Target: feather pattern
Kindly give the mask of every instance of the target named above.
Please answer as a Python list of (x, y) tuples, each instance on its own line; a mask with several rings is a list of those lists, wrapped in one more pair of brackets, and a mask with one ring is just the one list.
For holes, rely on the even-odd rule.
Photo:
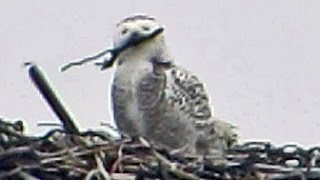
[[(180, 148), (184, 146), (191, 152), (195, 151), (194, 146), (196, 139), (196, 120), (207, 120), (211, 118), (211, 113), (208, 96), (205, 93), (203, 84), (192, 74), (181, 67), (166, 63), (157, 62), (153, 61), (153, 71), (146, 74), (140, 79), (137, 91), (138, 104), (139, 110), (142, 114), (143, 123), (142, 132), (143, 135), (157, 142), (169, 147)], [(166, 135), (162, 134), (166, 131)], [(167, 141), (169, 137), (171, 140)]]
[(166, 72), (166, 76), (168, 77), (168, 81), (166, 87), (167, 97), (172, 104), (179, 107), (181, 111), (183, 111), (188, 114), (189, 117), (194, 118), (198, 120), (205, 120), (210, 118), (212, 114), (209, 103), (209, 99), (203, 85), (200, 81), (195, 75), (183, 68), (179, 66), (174, 66)]

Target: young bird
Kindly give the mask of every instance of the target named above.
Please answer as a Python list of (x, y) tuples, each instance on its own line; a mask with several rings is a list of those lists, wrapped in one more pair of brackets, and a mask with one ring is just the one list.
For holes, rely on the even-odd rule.
[[(113, 53), (112, 61), (116, 62), (117, 66), (112, 85), (112, 101), (114, 117), (116, 123), (120, 131), (131, 136), (143, 136), (153, 143), (172, 150), (183, 149), (183, 152), (205, 154), (210, 154), (212, 148), (223, 151), (230, 140), (229, 134), (235, 134), (233, 126), (221, 125), (221, 123), (206, 123), (209, 122), (214, 122), (212, 109), (209, 103), (209, 97), (205, 91), (204, 86), (197, 77), (187, 70), (175, 64), (173, 59), (169, 52), (164, 35), (164, 28), (152, 17), (144, 15), (135, 15), (125, 18), (117, 24), (116, 32), (114, 40), (114, 48), (109, 51)], [(103, 69), (110, 66), (110, 61), (105, 61)], [(217, 140), (221, 145), (217, 147)], [(204, 126), (198, 124), (208, 124)]]

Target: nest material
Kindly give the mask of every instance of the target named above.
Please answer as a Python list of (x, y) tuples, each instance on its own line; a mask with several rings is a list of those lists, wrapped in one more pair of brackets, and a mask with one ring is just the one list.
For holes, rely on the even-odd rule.
[(320, 148), (316, 147), (308, 149), (304, 149), (295, 145), (288, 145), (281, 147), (274, 147), (270, 143), (260, 142), (251, 142), (235, 146), (229, 150), (226, 157), (221, 164), (215, 165), (216, 159), (209, 157), (173, 154), (162, 148), (149, 144), (147, 140), (140, 138), (133, 139), (129, 138), (115, 139), (107, 132), (92, 131), (82, 132), (78, 135), (70, 134), (63, 130), (59, 129), (55, 129), (40, 137), (31, 137), (23, 135), (22, 131), (23, 127), (22, 122), (10, 123), (0, 120), (0, 179), (89, 179), (112, 179), (116, 180), (147, 179), (190, 179), (194, 180), (199, 179), (320, 179), (320, 161), (319, 156), (320, 152)]
[(53, 129), (41, 137), (31, 137), (23, 134), (24, 125), (21, 121), (11, 122), (3, 121), (0, 117), (0, 179), (80, 179), (93, 180), (97, 179), (112, 180), (136, 180), (162, 179), (166, 180), (183, 179), (197, 180), (216, 179), (253, 179), (320, 179), (320, 147), (305, 149), (295, 145), (288, 145), (281, 147), (276, 147), (269, 143), (263, 142), (250, 142), (234, 146), (227, 151), (225, 158), (195, 155), (177, 154), (151, 144), (143, 137), (114, 139), (109, 132), (92, 131), (80, 132), (70, 114), (60, 100), (44, 74), (38, 66), (31, 63), (26, 63), (30, 77), (51, 108), (61, 121), (62, 129)]

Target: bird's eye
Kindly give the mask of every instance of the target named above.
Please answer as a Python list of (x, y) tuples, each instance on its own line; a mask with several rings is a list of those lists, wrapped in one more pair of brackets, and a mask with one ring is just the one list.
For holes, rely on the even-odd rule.
[(142, 29), (145, 31), (149, 31), (150, 29), (150, 27), (146, 26), (142, 26)]
[(122, 30), (121, 33), (122, 34), (124, 35), (125, 34), (128, 32), (128, 29), (126, 28)]

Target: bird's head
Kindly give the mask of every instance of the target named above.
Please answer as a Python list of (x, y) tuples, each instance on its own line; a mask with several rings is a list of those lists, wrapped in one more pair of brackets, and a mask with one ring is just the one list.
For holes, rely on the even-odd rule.
[(113, 47), (111, 50), (114, 60), (119, 56), (125, 52), (131, 51), (136, 52), (135, 50), (140, 49), (140, 50), (144, 47), (150, 47), (154, 46), (154, 49), (159, 47), (164, 44), (158, 44), (163, 42), (163, 34), (164, 28), (152, 17), (145, 15), (140, 14), (138, 15), (134, 15), (127, 17), (122, 20), (117, 24), (115, 33), (113, 41)]
[(125, 18), (118, 23), (117, 26), (114, 38), (114, 46), (115, 48), (119, 47), (123, 47), (122, 50), (135, 46), (136, 46), (148, 40), (151, 40), (162, 33), (164, 29), (154, 18), (146, 15), (134, 15)]

